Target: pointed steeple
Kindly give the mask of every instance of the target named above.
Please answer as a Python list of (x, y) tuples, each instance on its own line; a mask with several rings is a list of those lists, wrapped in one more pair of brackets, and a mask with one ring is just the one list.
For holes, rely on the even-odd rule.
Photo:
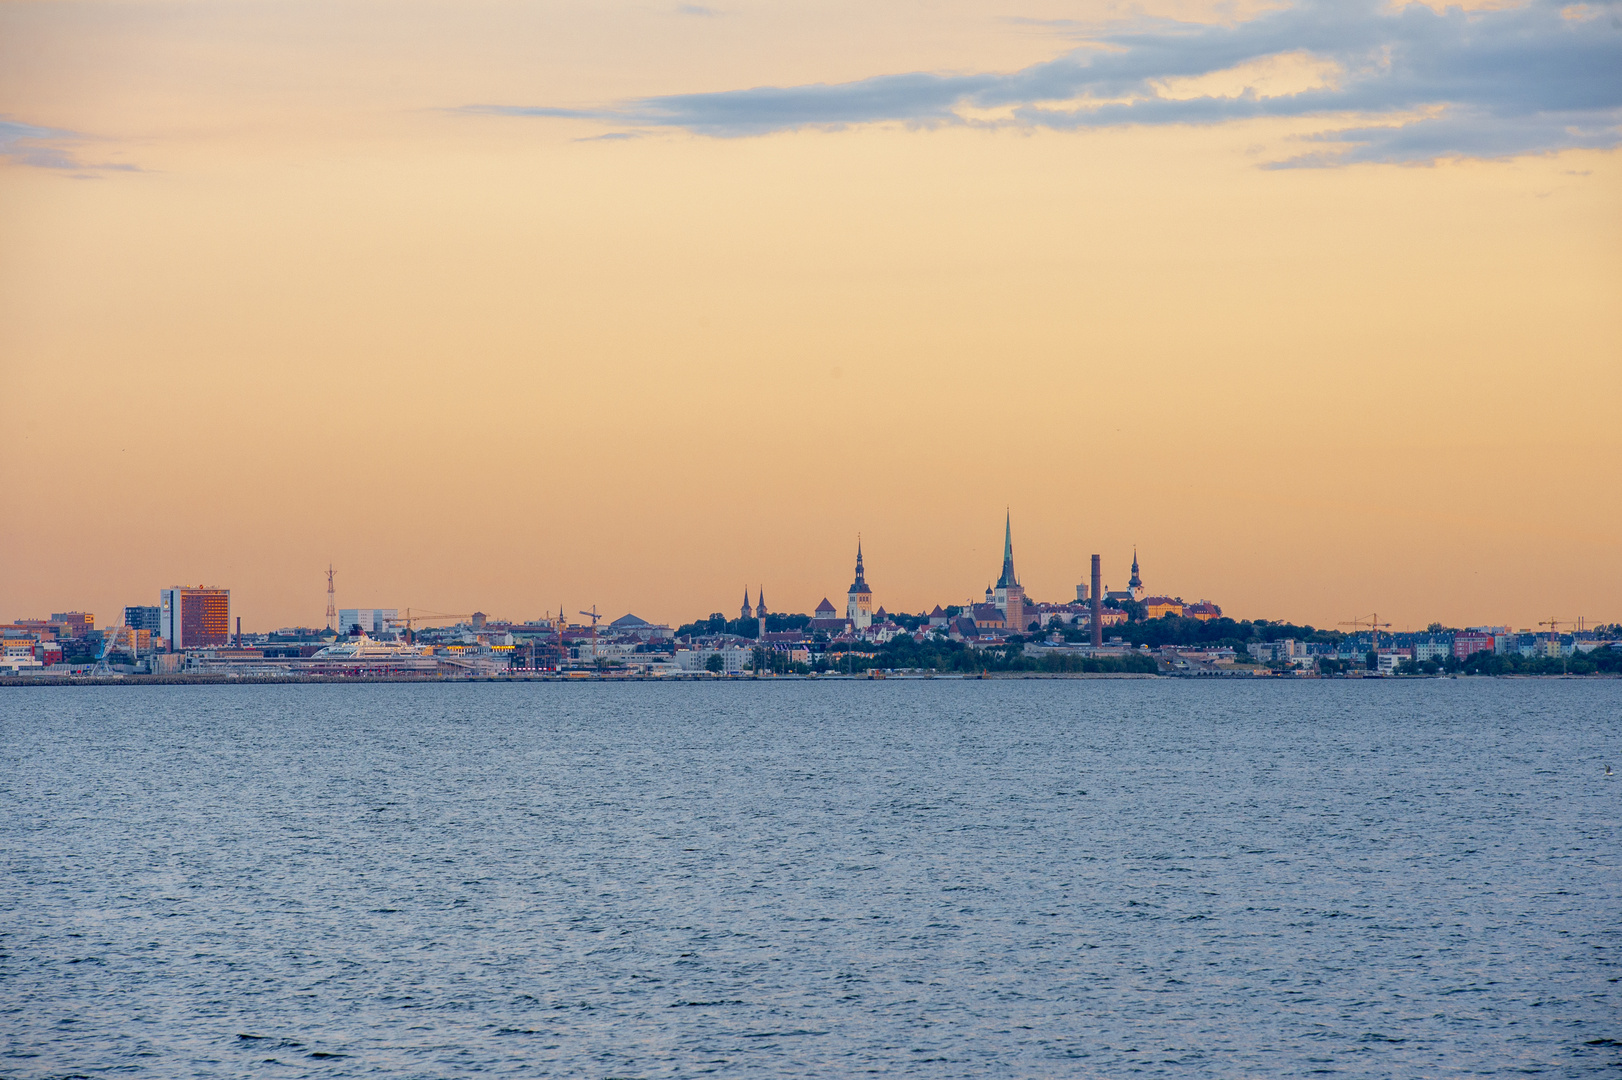
[(1011, 511), (1005, 521), (1005, 546), (1002, 573), (997, 583), (997, 588), (1007, 588), (1018, 584), (1013, 561), (1011, 534)]
[(757, 617), (765, 617), (767, 610), (764, 599), (763, 584), (759, 591), (759, 599), (756, 608)]
[(858, 550), (854, 574), (854, 580), (848, 592), (852, 596), (859, 594), (868, 594), (872, 591), (865, 581), (865, 574), (861, 541), (859, 535), (858, 544)]
[(1136, 550), (1134, 545), (1134, 553), (1129, 584), (1129, 588), (1134, 589), (1140, 589), (1142, 586), (1140, 575), (1138, 559)]
[(745, 585), (743, 596), (740, 619), (747, 620), (753, 618), (753, 613), (748, 596), (747, 587)]
[(847, 592), (846, 618), (853, 629), (859, 632), (864, 630), (871, 624), (872, 608), (872, 590), (866, 582), (861, 541), (859, 534), (857, 556), (854, 581)]

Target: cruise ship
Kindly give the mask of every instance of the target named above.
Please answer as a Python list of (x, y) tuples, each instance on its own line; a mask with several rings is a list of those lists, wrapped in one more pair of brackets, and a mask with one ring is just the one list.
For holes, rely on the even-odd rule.
[(307, 668), (341, 669), (349, 672), (416, 671), (435, 671), (438, 665), (431, 646), (413, 644), (401, 641), (382, 641), (363, 635), (356, 638), (336, 642), (319, 650), (299, 666)]

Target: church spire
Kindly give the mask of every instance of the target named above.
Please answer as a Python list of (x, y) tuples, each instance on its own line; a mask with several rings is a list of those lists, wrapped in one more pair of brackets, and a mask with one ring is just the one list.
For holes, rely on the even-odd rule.
[(752, 618), (753, 614), (748, 595), (747, 586), (745, 586), (742, 603), (741, 612), (741, 620), (748, 620)]
[(764, 599), (763, 584), (759, 591), (759, 598), (756, 607), (756, 611), (757, 617), (763, 618), (766, 614), (767, 610)]
[(847, 617), (853, 629), (859, 632), (866, 629), (871, 623), (872, 615), (872, 590), (866, 582), (861, 541), (859, 536), (854, 580), (847, 593)]
[(1002, 573), (997, 585), (998, 588), (1007, 588), (1018, 584), (1013, 561), (1011, 534), (1011, 511), (1005, 521), (1005, 546)]
[(1129, 584), (1129, 588), (1134, 589), (1140, 589), (1142, 585), (1137, 554), (1136, 550), (1134, 545), (1134, 554), (1131, 569), (1131, 574)]

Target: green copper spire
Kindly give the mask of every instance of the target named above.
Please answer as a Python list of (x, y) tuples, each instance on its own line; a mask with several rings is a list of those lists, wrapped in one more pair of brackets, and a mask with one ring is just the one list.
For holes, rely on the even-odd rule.
[(1011, 534), (1011, 512), (1005, 522), (1005, 547), (1002, 574), (997, 584), (997, 588), (1007, 588), (1018, 584), (1013, 562)]

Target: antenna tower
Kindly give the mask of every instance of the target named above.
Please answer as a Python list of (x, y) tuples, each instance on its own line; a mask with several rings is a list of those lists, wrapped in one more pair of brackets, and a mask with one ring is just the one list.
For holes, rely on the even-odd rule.
[(334, 571), (330, 563), (327, 575), (327, 595), (326, 616), (327, 630), (334, 631), (337, 618), (337, 611), (335, 604)]

